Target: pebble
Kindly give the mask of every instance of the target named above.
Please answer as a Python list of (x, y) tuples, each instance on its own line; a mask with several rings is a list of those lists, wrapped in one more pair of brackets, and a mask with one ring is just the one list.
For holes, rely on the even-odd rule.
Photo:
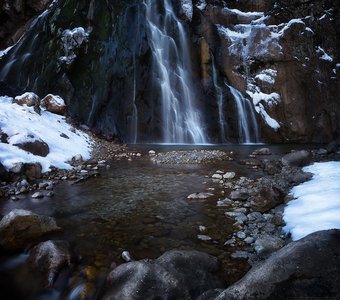
[(205, 232), (207, 228), (205, 226), (201, 225), (199, 225), (199, 231), (201, 232)]
[(206, 241), (211, 241), (212, 239), (210, 236), (206, 235), (197, 235), (197, 237), (199, 240)]
[(238, 232), (237, 232), (236, 236), (241, 239), (245, 239), (246, 238), (246, 234), (244, 232), (240, 231)]
[(194, 194), (189, 194), (191, 195), (187, 196), (187, 199), (206, 199), (215, 195), (211, 193), (192, 193)]
[(218, 173), (212, 175), (212, 179), (216, 179), (220, 180), (224, 177), (220, 174), (216, 174)]
[(54, 192), (52, 191), (49, 192), (45, 195), (48, 197), (53, 197), (54, 196)]
[(154, 157), (156, 154), (157, 153), (153, 150), (150, 150), (148, 153), (150, 157)]
[(132, 261), (132, 258), (129, 252), (127, 251), (123, 251), (121, 255), (122, 259), (126, 262), (128, 262)]
[(223, 179), (233, 179), (236, 175), (236, 173), (234, 172), (228, 172), (223, 175)]
[(245, 251), (237, 251), (233, 253), (232, 252), (231, 256), (233, 259), (244, 258), (242, 259), (247, 259), (249, 257), (249, 253)]
[(247, 244), (251, 244), (256, 240), (252, 237), (246, 237), (244, 240), (245, 243)]
[(43, 193), (39, 192), (35, 192), (32, 196), (32, 198), (38, 199), (39, 198), (43, 198), (44, 197)]

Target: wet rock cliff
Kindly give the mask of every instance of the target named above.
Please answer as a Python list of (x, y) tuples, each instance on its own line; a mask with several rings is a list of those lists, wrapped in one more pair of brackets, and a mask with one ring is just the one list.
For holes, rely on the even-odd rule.
[[(340, 125), (339, 76), (339, 4), (328, 0), (312, 1), (303, 0), (285, 1), (227, 1), (181, 0), (143, 1), (139, 0), (119, 1), (87, 1), (59, 0), (50, 5), (49, 1), (13, 1), (0, 1), (0, 6), (7, 8), (2, 12), (4, 28), (1, 32), (1, 48), (16, 44), (2, 55), (0, 61), (0, 87), (2, 94), (17, 93), (30, 90), (42, 95), (49, 93), (60, 94), (68, 104), (69, 114), (80, 122), (109, 137), (115, 137), (128, 142), (278, 142), (327, 142), (337, 137)], [(158, 52), (160, 43), (167, 44), (168, 53)], [(22, 31), (26, 32), (19, 41), (16, 36)]]

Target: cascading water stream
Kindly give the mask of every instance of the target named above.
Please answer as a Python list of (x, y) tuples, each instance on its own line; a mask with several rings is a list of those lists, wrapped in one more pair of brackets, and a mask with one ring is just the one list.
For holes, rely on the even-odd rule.
[(213, 59), (212, 66), (212, 77), (216, 95), (218, 107), (219, 122), (221, 142), (224, 143), (228, 142), (227, 135), (228, 127), (227, 123), (225, 119), (224, 106), (224, 101), (223, 92), (222, 88), (218, 82), (218, 76), (214, 60)]
[(153, 83), (160, 89), (160, 93), (162, 109), (162, 127), (163, 135), (162, 142), (167, 143), (187, 143), (202, 144), (206, 143), (206, 138), (200, 113), (196, 105), (193, 81), (191, 74), (191, 68), (189, 48), (187, 42), (187, 37), (183, 26), (175, 14), (171, 1), (167, 0), (158, 1), (154, 0), (147, 0), (146, 5), (146, 16), (150, 34), (149, 41), (153, 54)]
[(259, 131), (255, 116), (254, 109), (251, 104), (249, 100), (244, 97), (237, 89), (231, 86), (227, 85), (235, 101), (237, 110), (238, 118), (239, 142), (244, 143), (255, 143), (259, 141)]

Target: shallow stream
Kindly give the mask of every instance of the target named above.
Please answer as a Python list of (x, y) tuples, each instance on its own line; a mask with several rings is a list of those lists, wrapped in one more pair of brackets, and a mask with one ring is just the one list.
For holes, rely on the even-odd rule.
[[(234, 152), (235, 161), (204, 165), (158, 165), (151, 162), (146, 154), (150, 148), (158, 151), (191, 149), (193, 147), (149, 145), (147, 146), (134, 146), (135, 150), (141, 152), (145, 158), (134, 161), (121, 160), (110, 163), (111, 168), (101, 172), (101, 176), (73, 185), (68, 180), (59, 184), (54, 188), (55, 194), (54, 198), (33, 199), (28, 196), (16, 202), (7, 200), (0, 203), (0, 209), (2, 216), (15, 208), (27, 209), (39, 214), (53, 216), (63, 231), (54, 235), (52, 239), (63, 239), (70, 242), (72, 251), (77, 257), (76, 267), (73, 272), (74, 287), (92, 280), (91, 286), (93, 290), (98, 290), (98, 285), (103, 285), (103, 280), (113, 262), (117, 264), (123, 263), (119, 255), (127, 249), (135, 259), (156, 258), (169, 249), (194, 249), (204, 251), (216, 256), (222, 261), (225, 271), (222, 275), (228, 284), (235, 281), (249, 268), (243, 261), (231, 261), (224, 242), (229, 239), (233, 231), (232, 220), (227, 219), (224, 214), (227, 208), (217, 208), (216, 201), (223, 197), (219, 185), (213, 183), (209, 177), (215, 170), (235, 171), (237, 175), (255, 178), (263, 175), (261, 171), (255, 171), (237, 163), (238, 159), (247, 157), (256, 146), (231, 146), (219, 147), (217, 149)], [(6, 293), (14, 293), (16, 298), (35, 299), (40, 292), (36, 278), (27, 276), (30, 272), (24, 263), (26, 255), (11, 257), (3, 257), (0, 266), (0, 276), (1, 288)], [(68, 299), (78, 299), (76, 294), (72, 298), (72, 283), (62, 283), (58, 292), (54, 291), (56, 299), (63, 293)], [(195, 192), (206, 192), (209, 188), (214, 190), (215, 196), (202, 200), (187, 199), (188, 195)], [(270, 159), (276, 158), (292, 147), (284, 146), (272, 147), (273, 154)], [(212, 237), (212, 241), (203, 241), (198, 238), (199, 233)], [(93, 273), (98, 274), (102, 273), (102, 276), (86, 276), (90, 266)], [(199, 231), (200, 224), (208, 228), (203, 233)], [(92, 293), (93, 297), (98, 296), (98, 291)], [(70, 274), (64, 276), (65, 282)], [(54, 298), (49, 294), (48, 299)], [(212, 146), (206, 148), (217, 148)]]

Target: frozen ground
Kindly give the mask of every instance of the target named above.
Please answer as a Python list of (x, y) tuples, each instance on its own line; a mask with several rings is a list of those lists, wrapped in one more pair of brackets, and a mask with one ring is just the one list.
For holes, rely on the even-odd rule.
[[(89, 136), (80, 131), (71, 129), (71, 125), (67, 124), (64, 117), (49, 112), (42, 109), (40, 115), (35, 112), (33, 107), (21, 106), (12, 103), (12, 98), (6, 97), (0, 97), (0, 130), (8, 135), (8, 143), (0, 143), (0, 162), (7, 168), (11, 168), (14, 163), (21, 162), (33, 163), (37, 162), (41, 163), (44, 172), (48, 171), (51, 165), (63, 169), (69, 169), (72, 167), (66, 162), (71, 160), (74, 155), (81, 154), (84, 159), (90, 159), (91, 141)], [(36, 140), (41, 140), (48, 144), (49, 148), (49, 153), (46, 157), (36, 156), (13, 145), (27, 141), (32, 141)]]
[(313, 232), (327, 229), (340, 228), (340, 162), (330, 162), (316, 163), (310, 166), (304, 168), (304, 171), (314, 173), (313, 179), (293, 188), (291, 194), (297, 199), (288, 203), (284, 213), (284, 219), (287, 224), (284, 229), (287, 232), (291, 232), (293, 240), (297, 240)]

